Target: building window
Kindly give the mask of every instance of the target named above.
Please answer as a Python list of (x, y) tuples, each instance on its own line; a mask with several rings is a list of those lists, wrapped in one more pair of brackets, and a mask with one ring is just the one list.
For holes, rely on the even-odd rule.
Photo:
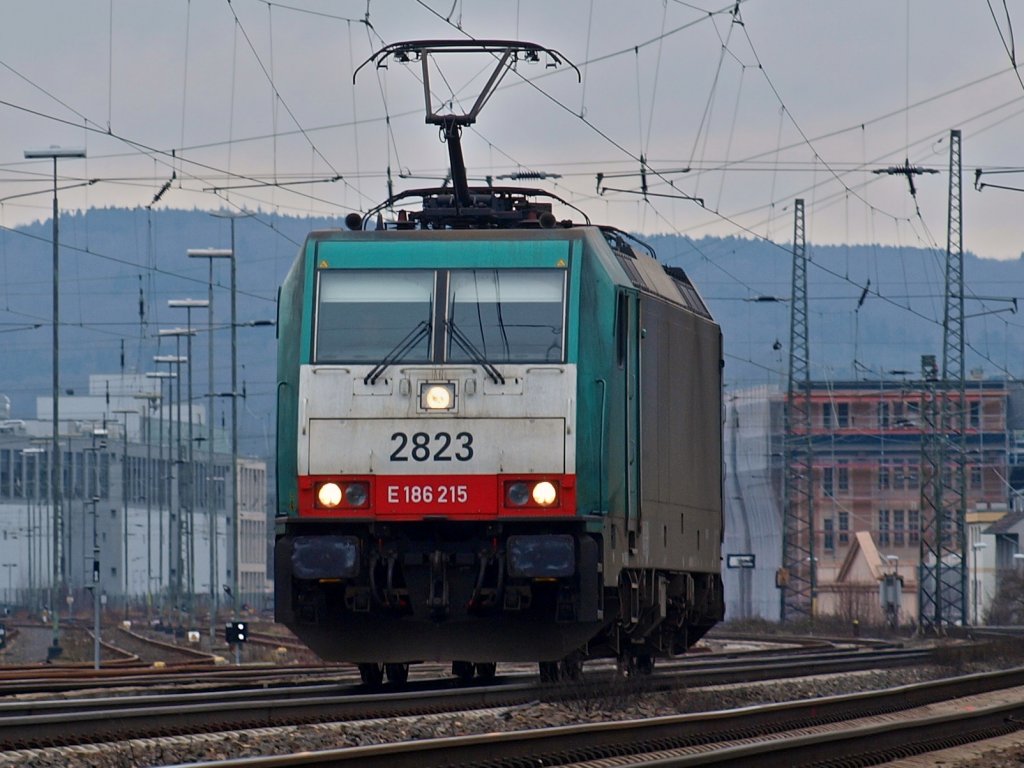
[(978, 463), (972, 463), (969, 468), (970, 488), (973, 489), (980, 489), (982, 486), (982, 465)]
[(838, 413), (837, 411), (837, 420), (839, 428), (846, 428), (850, 426), (850, 404), (845, 402), (841, 402), (837, 404)]
[(878, 510), (877, 540), (878, 546), (885, 547), (890, 546), (891, 541), (890, 536), (890, 510), (884, 509)]
[(908, 400), (905, 404), (905, 416), (897, 420), (897, 426), (908, 427), (917, 427), (920, 423), (920, 406), (918, 402)]
[(883, 490), (890, 488), (890, 481), (889, 460), (884, 458), (879, 460), (877, 480), (877, 488)]
[(920, 539), (920, 514), (918, 510), (908, 510), (908, 542), (912, 545), (919, 543)]
[(845, 460), (840, 460), (837, 467), (838, 471), (838, 491), (841, 493), (849, 493), (849, 469)]
[(841, 511), (838, 513), (839, 545), (847, 545), (849, 541), (849, 513), (846, 511)]
[(969, 404), (970, 414), (969, 418), (970, 420), (970, 426), (975, 428), (980, 427), (981, 421), (981, 401), (971, 401)]
[(0, 498), (10, 498), (11, 494), (11, 473), (10, 468), (11, 450), (3, 448), (0, 452)]
[(887, 402), (880, 402), (878, 405), (878, 424), (880, 429), (888, 429), (891, 423), (890, 416), (890, 404)]
[(907, 477), (904, 460), (893, 460), (893, 480), (892, 487), (895, 489), (903, 489), (907, 487)]
[(109, 479), (110, 471), (110, 454), (103, 452), (100, 456), (99, 496), (103, 499), (109, 499), (110, 495)]
[(893, 545), (898, 547), (905, 546), (905, 510), (893, 510), (893, 516), (892, 520), (893, 526)]
[(835, 547), (834, 532), (834, 521), (830, 518), (823, 520), (824, 532), (823, 542), (825, 551), (834, 551)]
[(834, 471), (832, 467), (824, 467), (822, 471), (822, 489), (825, 496), (834, 496)]
[(23, 454), (19, 451), (15, 449), (12, 453), (13, 463), (13, 483), (12, 498), (22, 498), (24, 489), (22, 484), (23, 468)]
[(907, 463), (907, 487), (912, 488), (917, 488), (919, 485), (919, 462), (914, 460), (909, 460)]
[(832, 426), (833, 420), (833, 407), (831, 403), (827, 402), (822, 404), (822, 419), (824, 428), (829, 430)]

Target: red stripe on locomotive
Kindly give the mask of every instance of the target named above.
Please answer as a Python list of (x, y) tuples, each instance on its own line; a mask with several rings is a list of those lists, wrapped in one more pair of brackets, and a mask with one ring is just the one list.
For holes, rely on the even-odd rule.
[[(298, 478), (299, 516), (310, 518), (339, 518), (357, 520), (413, 521), (439, 517), (463, 520), (485, 520), (503, 518), (536, 518), (576, 516), (576, 475), (541, 474), (517, 475), (414, 475), (302, 476)], [(344, 507), (324, 508), (316, 502), (316, 489), (325, 482), (344, 484), (364, 482), (369, 486), (368, 503), (360, 508)], [(532, 484), (544, 481), (552, 483), (557, 490), (557, 501), (549, 506), (542, 506), (531, 501), (521, 505), (513, 505), (508, 498), (509, 483), (521, 482)]]

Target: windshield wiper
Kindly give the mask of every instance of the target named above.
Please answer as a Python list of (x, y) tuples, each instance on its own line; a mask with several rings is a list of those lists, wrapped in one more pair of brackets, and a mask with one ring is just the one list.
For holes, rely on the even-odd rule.
[(495, 384), (505, 384), (505, 378), (494, 365), (487, 361), (482, 353), (474, 346), (472, 342), (455, 324), (453, 320), (446, 320), (446, 324), (450, 332), (451, 338), (470, 359), (470, 362), (480, 365)]
[(431, 324), (425, 320), (421, 320), (403, 339), (399, 341), (369, 373), (363, 378), (364, 384), (373, 385), (389, 366), (405, 357), (420, 341), (424, 337), (430, 333)]

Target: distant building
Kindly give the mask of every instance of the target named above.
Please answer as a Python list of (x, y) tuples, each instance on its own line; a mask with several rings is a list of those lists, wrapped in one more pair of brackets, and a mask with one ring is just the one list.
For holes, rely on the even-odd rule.
[[(6, 605), (48, 606), (54, 575), (54, 555), (68, 592), (57, 599), (88, 606), (86, 587), (92, 585), (96, 564), (100, 586), (109, 603), (205, 613), (212, 598), (222, 608), (231, 604), (223, 589), (233, 581), (231, 457), (223, 430), (214, 430), (212, 463), (206, 437), (205, 409), (197, 403), (191, 407), (192, 461), (188, 462), (189, 410), (173, 392), (162, 394), (160, 381), (135, 375), (93, 375), (87, 395), (61, 397), (62, 497), (60, 544), (56, 545), (48, 474), (52, 449), (51, 398), (37, 398), (37, 420), (0, 420), (0, 592)], [(266, 465), (262, 460), (238, 458), (240, 601), (256, 608), (263, 605), (269, 588), (266, 575)]]
[[(872, 620), (885, 619), (883, 587), (895, 578), (902, 584), (898, 620), (904, 623), (918, 618), (918, 575), (920, 559), (922, 419), (920, 409), (926, 390), (920, 381), (882, 381), (811, 382), (813, 546), (816, 569), (815, 614)], [(1019, 535), (1024, 533), (1024, 470), (1024, 389), (1017, 383), (977, 378), (966, 383), (965, 459), (968, 592), (968, 616), (981, 622), (997, 587), (997, 574), (1022, 563)], [(782, 410), (785, 394), (751, 389), (733, 396), (726, 410), (726, 554), (768, 545), (769, 555), (760, 554), (749, 577), (723, 563), (728, 617), (779, 616), (781, 594), (766, 597), (769, 581), (781, 561), (782, 493), (785, 475)], [(779, 558), (761, 563), (775, 552)]]
[[(858, 533), (866, 533), (871, 538), (862, 540), (857, 551), (879, 561), (873, 566), (902, 579), (901, 620), (917, 619), (920, 553), (922, 441), (926, 426), (920, 412), (927, 392), (921, 382), (903, 381), (811, 383), (813, 465), (814, 551), (817, 562), (817, 613), (873, 619), (882, 608), (875, 577), (862, 583), (852, 579), (849, 557)], [(969, 576), (968, 615), (982, 617), (995, 588), (989, 574), (996, 549), (987, 543), (985, 529), (1008, 513), (1010, 497), (1010, 435), (1007, 417), (1013, 387), (1005, 381), (971, 380), (966, 387), (965, 451), (967, 567)]]

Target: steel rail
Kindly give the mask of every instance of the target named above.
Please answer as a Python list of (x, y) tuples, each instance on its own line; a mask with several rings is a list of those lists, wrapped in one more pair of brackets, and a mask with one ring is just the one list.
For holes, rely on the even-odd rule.
[[(359, 766), (363, 768), (427, 768), (461, 766), (496, 768), (530, 765), (560, 766), (592, 760), (615, 760), (615, 764), (681, 768), (724, 764), (734, 768), (794, 768), (805, 765), (875, 765), (859, 756), (867, 755), (873, 761), (912, 755), (1010, 732), (1024, 727), (1024, 700), (950, 713), (806, 735), (806, 729), (851, 719), (904, 711), (916, 707), (1024, 684), (1024, 667), (1006, 672), (982, 674), (873, 692), (716, 712), (501, 733), (411, 741), (390, 744), (304, 752), (297, 754), (181, 764), (167, 768), (293, 768), (311, 766)], [(742, 738), (760, 740), (756, 743), (715, 749), (708, 745)], [(770, 737), (803, 728), (803, 734)]]
[(743, 682), (918, 663), (929, 660), (925, 651), (899, 651), (817, 661), (809, 659), (787, 662), (727, 664), (721, 669), (701, 668), (625, 680), (611, 671), (586, 675), (580, 684), (559, 686), (539, 685), (535, 677), (499, 679), (497, 685), (454, 688), (452, 680), (416, 682), (403, 691), (366, 694), (365, 687), (341, 683), (190, 692), (128, 696), (0, 702), (0, 748), (78, 744), (154, 734), (184, 733), (377, 717), (390, 717), (524, 704), (541, 699), (549, 701), (605, 696), (611, 690), (634, 694), (702, 685)]
[[(358, 674), (351, 664), (320, 664), (284, 667), (251, 665), (239, 667), (189, 662), (172, 662), (161, 665), (151, 663), (94, 670), (91, 666), (34, 664), (0, 668), (0, 697), (29, 693), (50, 693), (69, 692), (83, 688), (106, 688), (128, 686), (145, 686), (154, 687), (182, 682), (223, 688), (225, 683), (267, 686), (281, 683), (276, 681), (294, 682), (297, 678), (312, 677), (357, 682)], [(659, 664), (655, 673), (658, 676), (689, 670), (708, 668), (718, 671), (780, 656), (789, 657), (811, 656), (817, 659), (826, 659), (832, 656), (854, 656), (865, 652), (832, 650), (830, 646), (807, 648), (743, 650), (684, 657)], [(424, 665), (420, 677), (431, 676), (444, 680), (446, 666), (438, 664)], [(603, 660), (588, 663), (587, 670), (612, 668), (613, 662)], [(522, 676), (532, 676), (532, 670)], [(904, 657), (908, 661), (913, 661), (913, 657)]]

